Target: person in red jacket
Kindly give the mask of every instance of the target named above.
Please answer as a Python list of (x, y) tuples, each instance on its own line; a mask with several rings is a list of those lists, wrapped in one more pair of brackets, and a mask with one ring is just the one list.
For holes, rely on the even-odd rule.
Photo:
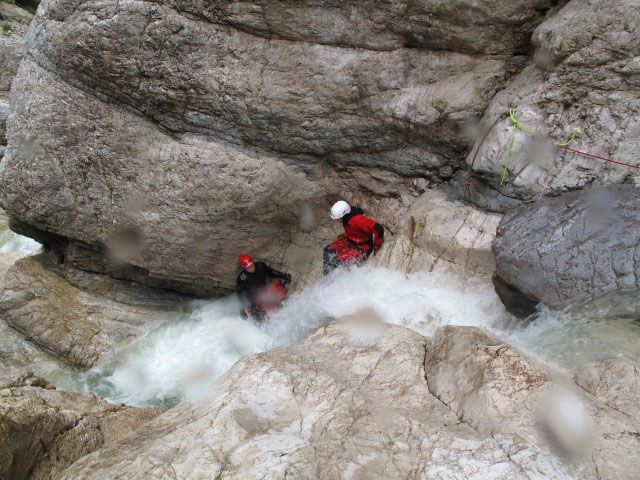
[(331, 209), (331, 218), (335, 220), (341, 220), (346, 234), (340, 236), (336, 241), (325, 247), (323, 271), (324, 275), (328, 274), (340, 265), (349, 265), (362, 262), (381, 247), (384, 241), (384, 228), (379, 224), (365, 216), (363, 210), (357, 206), (351, 205), (344, 201), (337, 201)]

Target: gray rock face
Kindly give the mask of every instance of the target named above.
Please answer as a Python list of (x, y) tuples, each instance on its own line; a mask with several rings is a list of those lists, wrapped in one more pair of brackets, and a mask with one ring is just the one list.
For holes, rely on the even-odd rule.
[(501, 54), (528, 52), (529, 34), (543, 18), (545, 11), (558, 2), (548, 1), (461, 1), (455, 4), (442, 0), (429, 0), (421, 2), (395, 1), (371, 1), (348, 4), (341, 2), (323, 2), (267, 1), (257, 5), (251, 2), (239, 4), (229, 0), (201, 5), (188, 0), (171, 0), (170, 4), (179, 10), (203, 17), (214, 23), (225, 23), (259, 36), (328, 45), (338, 45), (376, 50), (390, 50), (411, 46), (438, 50), (445, 49), (459, 52)]
[(495, 260), (491, 247), (501, 216), (484, 212), (473, 207), (449, 200), (443, 191), (429, 190), (412, 203), (399, 222), (401, 227), (394, 238), (386, 243), (383, 248), (372, 260), (373, 265), (391, 268), (405, 272), (444, 270), (467, 276), (491, 277), (495, 271)]
[[(41, 231), (59, 235), (58, 252), (83, 268), (120, 275), (116, 269), (99, 265), (98, 258), (105, 262), (108, 247), (121, 236), (138, 238), (138, 247), (116, 256), (138, 273), (124, 275), (150, 285), (161, 285), (200, 295), (230, 290), (236, 273), (235, 258), (244, 251), (266, 258), (278, 266), (285, 261), (283, 253), (305, 228), (301, 221), (305, 208), (325, 212), (338, 195), (354, 198), (371, 193), (372, 176), (393, 178), (385, 198), (391, 203), (413, 192), (406, 177), (424, 177), (441, 184), (459, 168), (468, 141), (459, 132), (471, 117), (479, 117), (520, 61), (512, 56), (528, 49), (525, 39), (552, 5), (551, 1), (483, 2), (364, 2), (352, 6), (337, 2), (277, 2), (259, 3), (170, 1), (94, 2), (48, 0), (40, 6), (14, 93), (14, 113), (9, 125), (10, 143), (0, 170), (0, 201), (9, 215)], [(87, 248), (97, 253), (90, 262), (85, 261)], [(322, 230), (306, 243), (326, 238)]]
[(2, 67), (0, 70), (0, 97), (5, 96), (10, 89), (13, 80), (17, 72), (19, 64), (25, 51), (25, 40), (27, 29), (33, 17), (29, 12), (15, 5), (4, 2), (0, 3), (0, 20), (3, 26), (0, 32), (0, 64)]
[[(640, 467), (640, 456), (636, 453), (640, 447), (639, 421), (585, 393), (566, 378), (552, 375), (513, 347), (477, 328), (448, 326), (439, 330), (427, 346), (425, 365), (430, 392), (446, 404), (462, 419), (483, 434), (491, 434), (510, 457), (522, 466), (525, 473), (531, 478), (543, 477), (568, 478), (633, 478)], [(630, 394), (626, 401), (634, 401)]]
[[(614, 184), (637, 181), (639, 174), (637, 170), (591, 158), (561, 149), (520, 130), (516, 134), (505, 186), (498, 185), (505, 163), (512, 125), (508, 117), (509, 108), (516, 108), (516, 118), (528, 129), (561, 142), (568, 140), (574, 127), (580, 129), (571, 147), (591, 154), (638, 166), (636, 153), (640, 145), (640, 124), (637, 119), (640, 108), (640, 45), (638, 33), (640, 26), (640, 5), (634, 0), (595, 1), (591, 0), (573, 0), (535, 30), (532, 40), (536, 47), (535, 64), (527, 68), (493, 99), (483, 118), (481, 133), (467, 159), (476, 176), (505, 196), (528, 202), (550, 192), (558, 193), (591, 185)], [(490, 207), (492, 202), (479, 196), (480, 206)]]
[(6, 135), (6, 123), (9, 113), (8, 94), (19, 65), (25, 51), (25, 39), (28, 26), (33, 18), (29, 12), (15, 5), (0, 1), (0, 23), (2, 27), (0, 31), (0, 143), (0, 160), (2, 160), (7, 142)]
[[(438, 335), (433, 343), (406, 328), (375, 322), (365, 314), (328, 324), (293, 348), (278, 348), (241, 360), (222, 378), (217, 395), (195, 404), (178, 406), (148, 424), (123, 441), (82, 458), (62, 474), (61, 479), (125, 477), (146, 478), (160, 471), (172, 471), (172, 478), (319, 478), (328, 479), (487, 478), (491, 479), (548, 478), (594, 478), (597, 466), (604, 478), (631, 478), (637, 467), (634, 459), (620, 466), (614, 454), (637, 459), (639, 425), (583, 393), (577, 395), (589, 406), (588, 415), (606, 436), (599, 440), (594, 454), (571, 463), (559, 456), (536, 432), (539, 427), (529, 408), (540, 398), (537, 394), (555, 383), (516, 351), (478, 329), (452, 326)], [(461, 412), (444, 390), (470, 384), (477, 391), (459, 390), (459, 394), (482, 409), (487, 420), (483, 425), (474, 413)], [(493, 359), (487, 369), (491, 376), (477, 376), (488, 355)], [(510, 428), (517, 426), (524, 428), (519, 437)], [(492, 395), (482, 404), (484, 390)], [(492, 398), (500, 403), (493, 408), (488, 404)], [(505, 414), (512, 416), (506, 424), (501, 426)], [(453, 367), (455, 361), (465, 368)]]
[(629, 362), (619, 359), (612, 359), (601, 362), (593, 363), (579, 370), (574, 377), (577, 383), (591, 393), (605, 404), (630, 416), (640, 421), (640, 373), (637, 366)]
[[(0, 99), (0, 145), (6, 146), (6, 123), (9, 113), (9, 103), (1, 98)], [(3, 154), (4, 150), (0, 154), (0, 158)]]
[(153, 325), (165, 319), (178, 316), (186, 300), (179, 296), (134, 286), (128, 282), (115, 280), (102, 275), (90, 274), (68, 267), (56, 266), (46, 254), (19, 259), (5, 275), (0, 286), (0, 314), (12, 326), (32, 341), (73, 364), (83, 367), (93, 366), (103, 356), (117, 346), (122, 346), (136, 338)]
[(497, 264), (496, 275), (498, 280), (516, 289), (523, 294), (555, 308), (561, 308), (571, 303), (584, 301), (604, 293), (618, 289), (640, 288), (640, 188), (634, 184), (594, 188), (566, 194), (556, 198), (546, 198), (533, 204), (519, 207), (507, 213), (500, 223), (493, 246)]
[(103, 446), (114, 443), (126, 436), (144, 423), (162, 413), (161, 408), (139, 408), (112, 405), (94, 395), (57, 391), (52, 384), (26, 370), (0, 366), (0, 478), (20, 480), (35, 480), (55, 478), (57, 474), (81, 457)]

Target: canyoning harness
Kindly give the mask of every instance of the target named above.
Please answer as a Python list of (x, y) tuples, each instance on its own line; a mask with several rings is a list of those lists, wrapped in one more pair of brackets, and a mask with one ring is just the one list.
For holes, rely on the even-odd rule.
[(327, 275), (341, 265), (352, 265), (361, 263), (380, 248), (384, 241), (384, 228), (374, 221), (364, 216), (364, 211), (359, 207), (350, 205), (351, 211), (342, 217), (342, 221), (345, 233), (338, 236), (336, 240), (325, 247), (323, 258), (323, 274)]
[(287, 292), (285, 286), (285, 281), (278, 279), (273, 282), (269, 288), (264, 288), (257, 294), (256, 303), (248, 308), (248, 313), (259, 323), (270, 317), (270, 314), (279, 308), (285, 297)]
[(353, 246), (364, 252), (368, 256), (373, 252), (379, 249), (384, 241), (384, 228), (373, 220), (364, 216), (364, 210), (359, 207), (351, 205), (351, 211), (342, 217), (342, 222), (346, 236)]

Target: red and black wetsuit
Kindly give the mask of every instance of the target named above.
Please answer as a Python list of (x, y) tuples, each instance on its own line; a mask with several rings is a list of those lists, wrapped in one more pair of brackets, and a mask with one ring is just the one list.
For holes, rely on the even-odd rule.
[(241, 316), (247, 308), (253, 317), (257, 320), (263, 320), (264, 313), (258, 304), (259, 295), (269, 288), (269, 277), (273, 279), (281, 279), (287, 282), (291, 277), (287, 274), (278, 271), (269, 267), (263, 262), (255, 262), (255, 272), (251, 273), (243, 269), (241, 273), (237, 276), (236, 289), (237, 294), (241, 307)]
[(341, 264), (349, 264), (361, 261), (368, 257), (371, 253), (377, 251), (382, 245), (384, 241), (384, 229), (381, 225), (363, 215), (364, 211), (360, 208), (352, 205), (349, 213), (342, 217), (342, 221), (347, 240), (339, 239), (334, 242), (325, 248), (323, 273), (326, 275)]

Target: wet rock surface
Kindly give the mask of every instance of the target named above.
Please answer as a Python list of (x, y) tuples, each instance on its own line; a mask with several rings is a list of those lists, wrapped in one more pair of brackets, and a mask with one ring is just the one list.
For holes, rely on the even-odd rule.
[(13, 327), (29, 339), (47, 350), (77, 366), (88, 367), (93, 365), (112, 349), (123, 346), (163, 320), (177, 316), (182, 309), (186, 308), (186, 298), (133, 285), (129, 282), (115, 280), (103, 275), (89, 274), (66, 266), (58, 266), (45, 254), (19, 259), (5, 275), (0, 288), (0, 314)]
[(449, 270), (459, 274), (483, 277), (491, 277), (495, 271), (495, 260), (491, 247), (501, 216), (496, 214), (490, 214), (459, 202), (449, 200), (444, 192), (429, 190), (414, 201), (398, 223), (400, 227), (396, 235), (387, 242), (371, 263), (375, 266), (388, 267), (408, 273), (420, 271)]
[(585, 414), (596, 430), (596, 441), (587, 445), (590, 455), (567, 459), (542, 432), (543, 428), (535, 409), (543, 394), (559, 384), (515, 349), (479, 329), (468, 327), (445, 327), (431, 340), (405, 328), (372, 321), (368, 313), (331, 323), (291, 348), (277, 348), (239, 361), (221, 380), (218, 394), (193, 405), (182, 404), (142, 427), (127, 439), (85, 457), (66, 470), (61, 478), (103, 478), (116, 474), (132, 477), (143, 477), (170, 470), (175, 478), (199, 478), (206, 475), (221, 478), (283, 478), (290, 475), (299, 478), (482, 478), (633, 478), (638, 449), (639, 424), (576, 388), (578, 401), (585, 405)]
[(25, 51), (26, 37), (29, 25), (33, 18), (32, 14), (16, 5), (5, 2), (0, 2), (0, 21), (2, 25), (0, 32), (0, 65), (2, 65), (2, 69), (0, 69), (0, 99), (6, 96), (9, 91), (20, 62)]
[(4, 150), (6, 143), (6, 123), (9, 113), (9, 105), (8, 101), (4, 100), (5, 99), (0, 98), (0, 145), (3, 149), (0, 153), (0, 158), (4, 154)]
[(640, 284), (640, 188), (635, 185), (623, 185), (587, 189), (583, 191), (568, 193), (556, 198), (548, 198), (510, 211), (502, 218), (493, 247), (497, 264), (496, 276), (503, 282), (529, 297), (541, 301), (554, 308), (560, 308), (576, 302), (584, 301), (613, 290), (638, 288)]
[(115, 443), (128, 435), (140, 426), (163, 412), (161, 408), (138, 408), (112, 405), (93, 395), (58, 391), (52, 384), (24, 369), (0, 366), (0, 474), (2, 478), (19, 480), (56, 478), (61, 471), (81, 457), (103, 446)]
[(612, 359), (590, 364), (580, 369), (574, 377), (577, 384), (581, 386), (607, 405), (640, 421), (640, 373), (637, 366), (622, 359)]
[(32, 14), (20, 7), (6, 2), (0, 2), (0, 66), (0, 120), (0, 161), (2, 158), (7, 144), (6, 131), (6, 122), (10, 112), (9, 99), (9, 91), (20, 62), (25, 51), (26, 35), (28, 27), (33, 18)]
[(428, 345), (425, 366), (430, 391), (446, 404), (461, 418), (479, 431), (495, 438), (511, 459), (517, 462), (531, 479), (539, 475), (563, 478), (633, 478), (639, 465), (637, 451), (640, 446), (638, 438), (639, 422), (578, 389), (572, 382), (558, 374), (552, 374), (545, 368), (525, 356), (514, 347), (478, 328), (448, 326), (439, 330)]
[[(251, 3), (225, 2), (88, 2), (51, 0), (41, 4), (14, 92), (14, 113), (8, 127), (10, 142), (0, 174), (0, 201), (12, 218), (69, 241), (57, 251), (81, 268), (118, 275), (105, 261), (122, 238), (133, 239), (131, 248), (115, 250), (120, 261), (131, 267), (123, 275), (136, 281), (207, 297), (231, 289), (236, 272), (235, 259), (242, 250), (284, 265), (289, 246), (299, 240), (305, 207), (325, 212), (339, 194), (351, 200), (373, 192), (371, 174), (361, 175), (357, 170), (380, 171), (391, 183), (385, 196), (389, 204), (409, 195), (414, 176), (438, 184), (451, 178), (463, 160), (468, 141), (461, 132), (469, 119), (481, 116), (494, 95), (523, 63), (520, 54), (530, 50), (527, 38), (556, 2), (463, 2), (455, 7), (446, 2), (366, 2), (356, 5), (286, 2)], [(315, 231), (303, 244), (326, 239), (323, 231)], [(87, 262), (86, 247), (98, 253)]]

